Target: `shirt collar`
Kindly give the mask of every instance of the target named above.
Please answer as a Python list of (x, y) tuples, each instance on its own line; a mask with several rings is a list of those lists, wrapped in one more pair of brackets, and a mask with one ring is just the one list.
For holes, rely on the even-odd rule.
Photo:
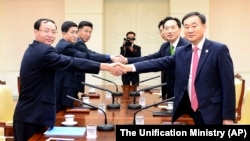
[[(205, 38), (204, 36), (200, 42), (199, 42), (197, 46), (199, 49), (200, 50), (202, 50), (205, 40)], [(195, 47), (192, 43), (192, 48), (194, 48)]]
[(173, 48), (177, 47), (177, 45), (180, 39), (180, 37), (178, 37), (178, 39), (171, 45), (175, 47)]

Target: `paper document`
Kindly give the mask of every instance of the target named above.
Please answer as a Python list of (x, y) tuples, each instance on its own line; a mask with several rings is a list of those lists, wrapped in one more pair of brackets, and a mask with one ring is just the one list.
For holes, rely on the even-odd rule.
[(47, 132), (46, 130), (44, 134), (47, 135), (57, 135), (72, 136), (83, 136), (86, 130), (86, 127), (66, 127), (56, 126), (52, 129), (48, 129)]

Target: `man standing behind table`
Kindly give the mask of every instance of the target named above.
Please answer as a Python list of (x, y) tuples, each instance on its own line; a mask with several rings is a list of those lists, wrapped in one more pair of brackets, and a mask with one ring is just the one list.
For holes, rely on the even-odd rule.
[[(146, 60), (159, 58), (173, 55), (176, 48), (182, 46), (190, 44), (190, 42), (189, 42), (180, 36), (181, 30), (181, 23), (179, 19), (174, 17), (168, 16), (161, 21), (158, 26), (160, 31), (162, 30), (161, 37), (167, 41), (168, 42), (163, 43), (161, 46), (159, 51), (149, 55), (141, 57), (129, 57), (125, 58), (125, 62), (129, 64)], [(161, 71), (161, 82), (163, 83), (167, 82), (167, 85), (163, 86), (161, 91), (162, 95), (162, 99), (170, 98), (174, 96), (174, 90), (175, 76), (174, 69), (170, 69), (166, 70)]]
[[(91, 56), (89, 52), (90, 51), (80, 51), (75, 48), (80, 46), (76, 43), (78, 39), (78, 28), (77, 24), (72, 21), (66, 21), (62, 24), (61, 29), (63, 37), (57, 44), (55, 48), (58, 52), (58, 53), (69, 56), (76, 56), (74, 57), (84, 58), (100, 62), (110, 62), (114, 61), (115, 62), (120, 57), (111, 56), (111, 60), (105, 57), (109, 55), (97, 55), (94, 57), (89, 57)], [(78, 98), (78, 92), (79, 92), (76, 88), (77, 83), (81, 84), (81, 83), (75, 80), (75, 73), (77, 72), (72, 72), (60, 71), (62, 72), (57, 72), (56, 79), (56, 91), (58, 96), (57, 105), (57, 111), (60, 110), (73, 107), (74, 105), (74, 101), (70, 100), (65, 96), (69, 95), (73, 97)], [(83, 86), (81, 85), (81, 89)]]
[[(80, 21), (78, 25), (78, 38), (74, 48), (79, 51), (87, 54), (87, 58), (91, 60), (94, 60), (100, 62), (119, 62), (121, 58), (116, 56), (117, 55), (113, 55), (98, 53), (89, 49), (85, 43), (89, 41), (91, 37), (93, 29), (93, 24), (89, 21)], [(85, 82), (85, 73), (80, 73), (76, 72), (75, 74), (75, 78), (76, 84), (75, 82), (76, 87), (76, 91), (79, 92), (84, 93), (85, 89), (84, 85), (81, 84), (81, 82)]]
[(36, 133), (41, 133), (49, 127), (53, 127), (55, 123), (56, 117), (56, 94), (54, 90), (55, 84), (55, 73), (58, 71), (66, 71), (85, 72), (98, 74), (100, 70), (109, 71), (113, 74), (118, 75), (122, 73), (122, 70), (113, 68), (114, 64), (101, 63), (84, 59), (81, 59), (68, 56), (61, 55), (56, 52), (55, 48), (51, 46), (56, 38), (57, 28), (54, 21), (50, 19), (38, 19), (34, 24), (34, 34), (35, 38), (33, 42), (29, 45), (23, 56), (21, 64), (20, 73), (20, 94), (15, 109), (13, 118), (14, 136), (15, 141), (26, 141), (32, 136)]
[[(131, 31), (130, 31), (126, 33), (126, 37), (124, 39), (123, 44), (120, 48), (120, 55), (121, 55), (125, 57), (132, 57), (130, 58), (136, 57), (140, 57), (141, 55), (141, 47), (135, 44), (136, 36), (135, 32)], [(126, 74), (123, 74), (122, 77), (122, 82), (123, 86), (130, 86), (132, 89), (136, 89), (133, 87), (137, 87), (136, 85), (138, 84), (139, 80), (140, 80), (139, 75), (137, 72), (130, 72)]]
[(132, 64), (132, 65), (119, 65), (122, 66), (129, 72), (137, 72), (142, 73), (162, 70), (171, 68), (175, 68), (175, 82), (174, 95), (175, 97), (173, 111), (172, 122), (176, 121), (180, 116), (186, 113), (192, 117), (196, 125), (220, 125), (233, 124), (235, 119), (235, 97), (234, 74), (233, 62), (228, 48), (225, 44), (207, 39), (204, 34), (206, 29), (206, 19), (204, 15), (198, 12), (190, 12), (183, 17), (182, 21), (185, 36), (192, 44), (177, 48), (174, 55), (162, 58), (149, 60)]

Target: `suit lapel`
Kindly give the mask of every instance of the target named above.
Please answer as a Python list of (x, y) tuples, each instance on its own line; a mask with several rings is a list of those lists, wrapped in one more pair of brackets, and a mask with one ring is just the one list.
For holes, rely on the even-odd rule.
[[(183, 64), (185, 68), (186, 69), (182, 71), (186, 73), (185, 76), (187, 76), (188, 79), (189, 76), (191, 63), (192, 53), (192, 48), (191, 44), (189, 45), (186, 47), (185, 46), (185, 51), (183, 55), (184, 59), (182, 60), (184, 60), (184, 64)], [(189, 65), (186, 65), (187, 64)]]
[(197, 72), (196, 76), (198, 76), (201, 70), (203, 65), (204, 65), (207, 58), (211, 51), (211, 48), (209, 46), (210, 43), (209, 40), (206, 39), (203, 46), (200, 56), (198, 65)]

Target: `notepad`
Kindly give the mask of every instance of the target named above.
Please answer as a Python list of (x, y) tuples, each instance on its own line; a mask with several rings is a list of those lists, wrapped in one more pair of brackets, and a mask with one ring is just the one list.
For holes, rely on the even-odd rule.
[(46, 135), (57, 135), (72, 136), (83, 136), (86, 130), (86, 127), (66, 127), (56, 126), (52, 129), (49, 129), (43, 133)]

